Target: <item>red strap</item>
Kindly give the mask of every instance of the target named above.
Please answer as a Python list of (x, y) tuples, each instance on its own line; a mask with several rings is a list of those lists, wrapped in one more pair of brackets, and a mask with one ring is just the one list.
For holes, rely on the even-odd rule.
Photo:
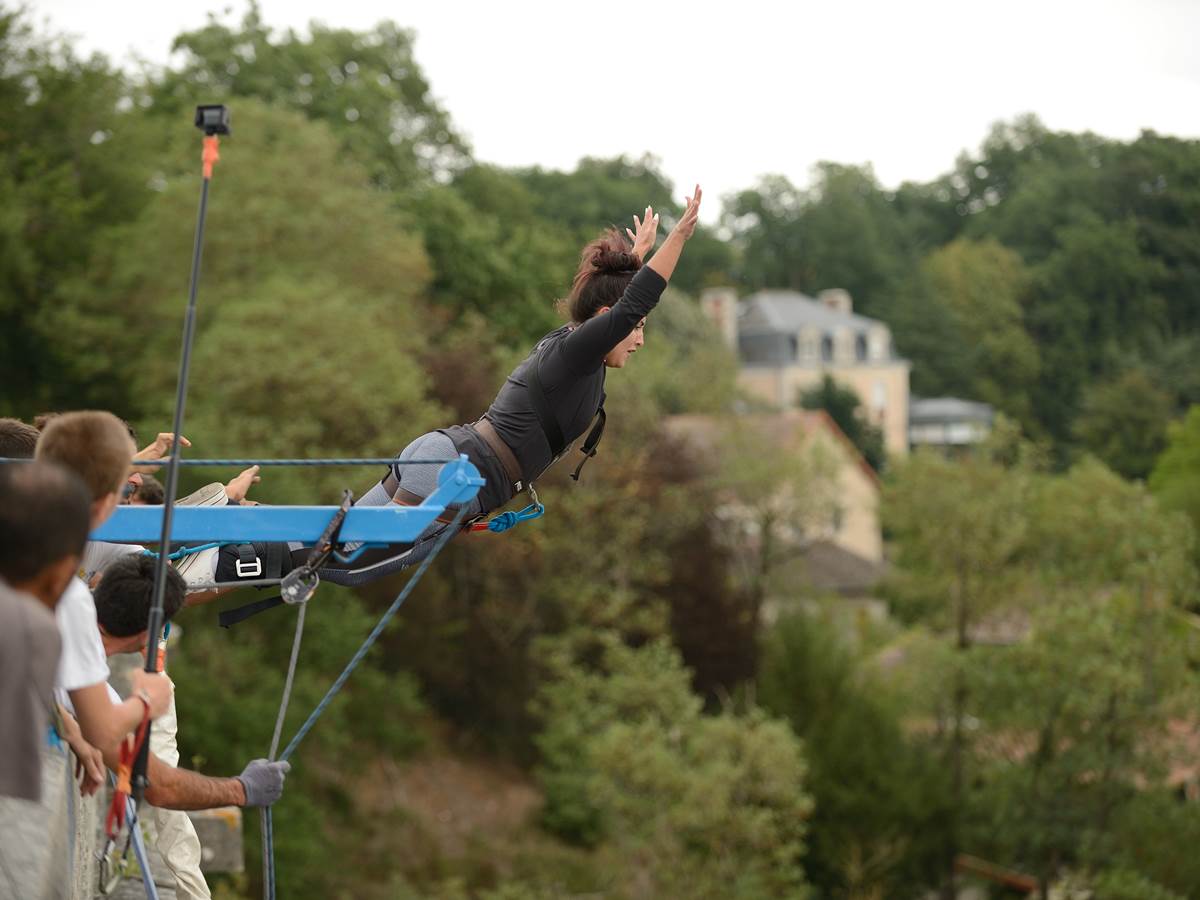
[(117, 782), (105, 822), (105, 831), (108, 838), (113, 841), (125, 823), (126, 799), (131, 794), (131, 776), (133, 764), (145, 741), (150, 720), (148, 704), (143, 697), (143, 717), (134, 737), (122, 740), (119, 749), (119, 763), (117, 773)]

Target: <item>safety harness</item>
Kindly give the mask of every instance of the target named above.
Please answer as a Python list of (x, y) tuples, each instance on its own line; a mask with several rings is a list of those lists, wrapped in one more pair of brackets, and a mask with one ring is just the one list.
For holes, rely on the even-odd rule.
[[(567, 443), (552, 410), (539, 374), (539, 361), (536, 357), (529, 366), (526, 374), (530, 400), (541, 427), (551, 449), (552, 464), (564, 454), (567, 448)], [(606, 396), (603, 392), (594, 424), (580, 449), (584, 456), (570, 477), (578, 482), (581, 471), (587, 460), (595, 456), (597, 446), (602, 437), (606, 422), (604, 406)]]
[[(319, 583), (318, 571), (336, 551), (340, 531), (353, 501), (352, 492), (346, 490), (339, 508), (312, 549), (305, 563), (283, 576), (278, 596), (260, 600), (220, 613), (218, 619), (220, 626), (226, 628), (268, 609), (285, 604), (296, 605), (305, 603), (312, 595)], [(263, 575), (263, 557), (255, 555), (255, 543), (237, 546), (239, 557), (237, 561), (238, 575), (243, 574), (244, 553), (254, 558), (255, 565), (252, 570), (247, 562), (246, 577), (257, 577)], [(275, 550), (279, 558), (277, 563), (268, 559), (268, 571), (278, 574), (282, 566), (283, 545), (272, 542), (266, 544), (266, 548)]]

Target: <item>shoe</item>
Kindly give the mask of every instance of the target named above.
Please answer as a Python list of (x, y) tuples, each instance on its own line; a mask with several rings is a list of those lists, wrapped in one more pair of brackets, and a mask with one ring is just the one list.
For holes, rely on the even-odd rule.
[[(210, 548), (199, 552), (182, 557), (173, 563), (189, 587), (212, 582), (214, 571), (214, 560), (220, 548)], [(218, 506), (226, 504), (228, 500), (223, 484), (213, 482), (176, 501), (176, 506)]]
[(229, 501), (223, 484), (215, 482), (209, 484), (186, 496), (177, 500), (175, 506), (215, 506), (224, 505)]

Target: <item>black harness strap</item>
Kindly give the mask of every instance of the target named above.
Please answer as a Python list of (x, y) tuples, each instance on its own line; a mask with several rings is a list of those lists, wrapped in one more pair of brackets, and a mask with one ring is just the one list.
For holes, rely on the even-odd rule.
[[(333, 553), (345, 518), (352, 505), (352, 493), (346, 490), (341, 505), (312, 549), (305, 565), (288, 574), (284, 579), (283, 586), (285, 593), (289, 588), (289, 580), (296, 574), (303, 580), (314, 575)], [(221, 612), (218, 618), (219, 625), (223, 628), (228, 628), (246, 619), (287, 602), (281, 595), (256, 601), (239, 607)], [(274, 543), (268, 545), (268, 553), (282, 555), (282, 545)], [(238, 547), (239, 556), (244, 547)], [(309, 587), (315, 587), (315, 578)], [(281, 565), (281, 559), (276, 561)]]
[(222, 611), (219, 615), (218, 620), (220, 627), (228, 629), (233, 625), (264, 611), (284, 604), (282, 597), (278, 595), (270, 598), (259, 600), (233, 609)]
[[(565, 451), (567, 444), (557, 420), (552, 411), (538, 371), (539, 358), (534, 358), (529, 366), (526, 375), (528, 383), (528, 392), (532, 406), (550, 446), (552, 461), (557, 461)], [(588, 460), (596, 455), (596, 448), (603, 434), (606, 422), (606, 416), (604, 408), (605, 395), (602, 394), (600, 406), (597, 412), (598, 420), (589, 433), (581, 449), (584, 457), (571, 475), (573, 480), (578, 481), (582, 468)]]

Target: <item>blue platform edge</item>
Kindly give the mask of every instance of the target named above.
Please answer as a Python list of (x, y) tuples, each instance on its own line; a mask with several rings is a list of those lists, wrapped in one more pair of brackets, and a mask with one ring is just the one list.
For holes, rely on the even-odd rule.
[[(338, 508), (333, 506), (228, 506), (208, 507), (174, 506), (172, 513), (171, 542), (201, 541), (317, 541)], [(438, 488), (419, 506), (404, 506), (393, 503), (383, 507), (353, 507), (347, 515), (339, 537), (342, 542), (392, 543), (413, 541), (449, 506), (467, 503), (477, 495), (485, 480), (464, 454), (458, 460), (445, 464), (440, 471)], [(121, 543), (156, 543), (161, 539), (163, 507), (158, 506), (120, 506), (104, 524), (90, 535), (91, 540)]]

